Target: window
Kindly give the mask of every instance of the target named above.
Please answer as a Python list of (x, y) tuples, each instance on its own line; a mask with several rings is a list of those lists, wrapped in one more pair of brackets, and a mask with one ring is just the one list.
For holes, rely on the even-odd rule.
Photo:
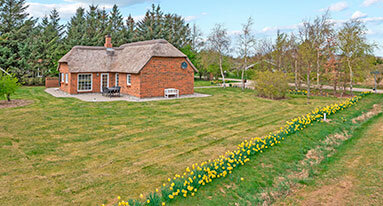
[(65, 83), (68, 83), (68, 73), (66, 73), (65, 76)]
[(64, 82), (64, 75), (65, 74), (61, 73), (61, 82)]
[(117, 72), (115, 75), (115, 86), (119, 86), (119, 75)]
[(78, 91), (91, 91), (92, 89), (92, 74), (78, 74)]
[(127, 85), (131, 85), (131, 75), (129, 74), (127, 74)]

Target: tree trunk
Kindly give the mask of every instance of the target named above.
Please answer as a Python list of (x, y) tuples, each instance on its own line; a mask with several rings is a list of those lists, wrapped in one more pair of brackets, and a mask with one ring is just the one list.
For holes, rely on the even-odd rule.
[(310, 99), (310, 85), (311, 87), (310, 82), (310, 77), (311, 69), (310, 67), (307, 71), (307, 76), (306, 74), (307, 78), (307, 104), (310, 104), (309, 97)]
[(6, 94), (6, 96), (9, 103), (11, 101), (10, 96), (10, 94)]
[(352, 97), (353, 95), (353, 73), (350, 61), (351, 60), (347, 59), (348, 66), (350, 71), (350, 91)]
[(242, 68), (241, 80), (242, 84), (242, 91), (244, 91), (245, 87), (244, 77), (245, 69), (247, 66), (247, 58), (245, 55), (244, 60), (244, 66)]
[(245, 70), (243, 67), (241, 77), (242, 87), (242, 91), (244, 91), (245, 87), (244, 74), (244, 70)]
[(224, 72), (223, 74), (222, 61), (222, 57), (220, 54), (219, 61), (220, 70), (223, 82), (223, 87), (226, 88), (225, 79)]
[(295, 90), (298, 90), (298, 71), (297, 64), (297, 60), (295, 60)]
[(319, 54), (319, 50), (317, 53), (317, 66), (316, 64), (317, 70), (316, 68), (317, 72), (316, 70), (317, 74), (317, 87), (321, 86), (320, 85), (320, 69)]
[(346, 78), (346, 74), (344, 74), (343, 79), (344, 77), (343, 85), (342, 94), (341, 92), (341, 97), (343, 97), (344, 93), (345, 95), (346, 85), (346, 80), (347, 82)]
[(337, 92), (337, 88), (338, 76), (338, 72), (335, 71), (334, 78), (334, 96), (336, 96)]

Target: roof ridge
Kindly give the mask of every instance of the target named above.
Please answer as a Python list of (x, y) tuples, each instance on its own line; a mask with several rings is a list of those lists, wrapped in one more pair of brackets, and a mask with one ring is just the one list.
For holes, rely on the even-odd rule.
[(119, 47), (125, 48), (123, 47), (138, 46), (146, 45), (161, 44), (165, 44), (170, 43), (167, 40), (163, 39), (153, 39), (155, 40), (150, 40), (134, 42), (124, 44)]
[[(79, 45), (81, 46), (75, 46), (71, 49), (80, 49), (95, 50), (107, 50), (107, 48), (103, 46), (83, 46)], [(118, 50), (120, 50), (124, 48), (117, 47), (113, 47), (113, 49)]]

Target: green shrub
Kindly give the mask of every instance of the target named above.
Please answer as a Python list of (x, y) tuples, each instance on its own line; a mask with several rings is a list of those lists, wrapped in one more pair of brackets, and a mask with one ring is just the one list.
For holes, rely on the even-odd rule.
[(274, 99), (280, 99), (285, 97), (288, 91), (288, 78), (289, 78), (285, 73), (277, 71), (276, 72), (266, 71), (260, 71), (262, 72), (257, 72), (254, 76), (253, 81), (254, 79), (254, 87), (257, 92), (258, 96)]
[(19, 83), (17, 78), (13, 76), (3, 75), (5, 74), (0, 74), (0, 97), (4, 97), (4, 95), (9, 102), (11, 100), (9, 96), (13, 95), (20, 86), (20, 83)]
[(22, 78), (20, 82), (24, 85), (27, 86), (44, 86), (45, 84), (44, 78), (40, 77), (25, 77), (23, 78)]

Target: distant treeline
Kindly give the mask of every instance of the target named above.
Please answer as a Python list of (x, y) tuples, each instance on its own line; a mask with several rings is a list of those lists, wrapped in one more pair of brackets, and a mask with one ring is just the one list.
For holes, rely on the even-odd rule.
[(100, 46), (104, 45), (105, 35), (111, 34), (113, 46), (119, 46), (124, 43), (162, 38), (167, 40), (179, 49), (191, 49), (190, 45), (192, 41), (192, 29), (179, 14), (164, 13), (159, 6), (152, 5), (152, 8), (147, 11), (143, 19), (136, 21), (130, 15), (125, 19), (116, 4), (109, 12), (94, 5), (90, 5), (88, 9), (82, 8), (78, 8), (74, 16), (64, 25), (60, 24), (60, 17), (58, 11), (54, 9), (46, 16), (40, 19), (30, 17), (26, 10), (28, 6), (24, 0), (0, 0), (0, 67), (14, 74), (18, 77), (23, 79), (39, 77), (51, 76), (56, 74), (57, 61), (75, 45)]

